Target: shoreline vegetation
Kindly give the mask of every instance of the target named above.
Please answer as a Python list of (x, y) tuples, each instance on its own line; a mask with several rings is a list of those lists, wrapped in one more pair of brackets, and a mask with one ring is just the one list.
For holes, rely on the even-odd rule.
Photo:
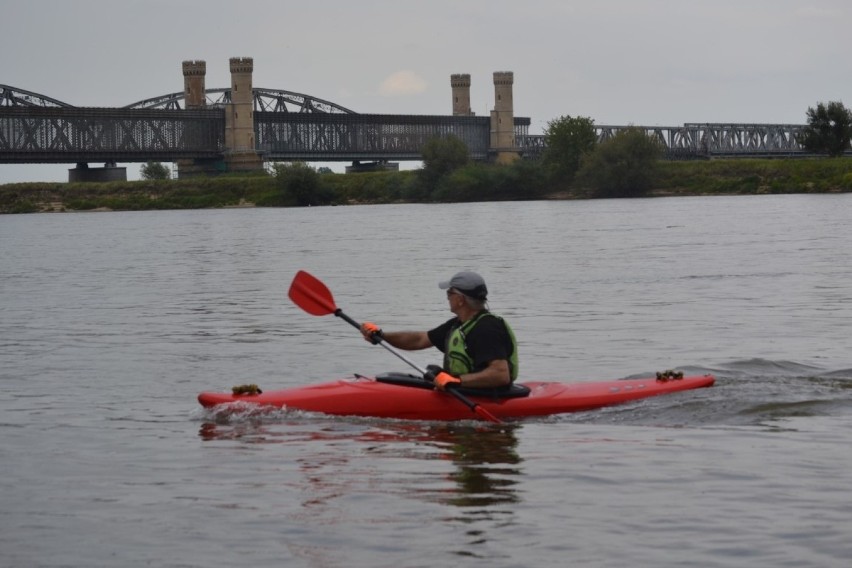
[[(317, 172), (305, 165), (274, 167), (272, 173), (264, 171), (250, 174), (226, 174), (212, 177), (97, 183), (32, 182), (0, 185), (0, 213), (192, 209), (240, 207), (282, 207), (316, 205), (336, 205), (566, 199), (588, 199), (602, 196), (577, 183), (560, 185), (548, 182), (539, 162), (520, 161), (513, 165), (470, 164), (449, 173), (439, 180), (428, 180), (422, 170), (338, 174)], [(722, 159), (691, 161), (659, 161), (648, 189), (634, 197), (783, 194), (806, 193), (852, 193), (852, 157), (802, 159)]]

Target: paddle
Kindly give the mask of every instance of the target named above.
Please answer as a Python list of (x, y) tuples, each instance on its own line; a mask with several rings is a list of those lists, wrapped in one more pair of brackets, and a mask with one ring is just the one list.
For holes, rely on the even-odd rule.
[[(331, 292), (325, 284), (308, 272), (300, 270), (295, 276), (291, 284), (288, 295), (295, 304), (311, 315), (321, 316), (334, 314), (360, 330), (360, 324), (345, 314), (335, 303)], [(503, 422), (477, 403), (472, 401), (451, 385), (446, 391), (464, 404), (472, 411), (484, 419), (496, 423)], [(425, 376), (427, 371), (416, 364), (392, 346), (383, 341), (381, 337), (377, 337), (378, 343), (390, 352)]]

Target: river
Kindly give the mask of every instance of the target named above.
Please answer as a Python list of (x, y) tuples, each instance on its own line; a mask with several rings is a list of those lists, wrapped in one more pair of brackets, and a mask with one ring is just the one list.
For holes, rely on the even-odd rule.
[[(852, 557), (850, 484), (852, 477), (852, 194), (223, 210), (17, 215), (0, 218), (0, 567), (459, 567), (463, 566), (846, 567)], [(591, 412), (499, 425), (471, 421), (449, 424), (338, 418), (288, 411), (227, 414), (199, 408), (196, 393), (252, 382), (269, 389), (407, 368), (336, 317), (312, 317), (290, 303), (285, 293), (297, 269), (308, 270), (326, 283), (347, 315), (392, 329), (427, 329), (451, 316), (437, 282), (466, 267), (485, 275), (493, 310), (509, 319), (520, 341), (521, 379), (583, 381), (641, 376), (667, 369), (716, 374), (716, 386)], [(435, 352), (410, 355), (422, 365), (439, 361)]]

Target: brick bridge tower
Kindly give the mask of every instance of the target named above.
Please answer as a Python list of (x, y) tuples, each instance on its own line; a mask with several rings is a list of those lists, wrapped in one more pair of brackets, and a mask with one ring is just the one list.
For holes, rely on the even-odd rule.
[(182, 62), (182, 66), (184, 78), (184, 97), (186, 109), (200, 109), (206, 106), (205, 86), (206, 62), (202, 60), (190, 60)]
[(472, 116), (475, 114), (471, 111), (470, 100), (470, 94), (471, 78), (470, 74), (452, 74), (451, 81), (453, 104), (453, 116)]
[(496, 153), (496, 163), (507, 164), (517, 160), (520, 156), (519, 150), (515, 145), (513, 102), (513, 72), (493, 72), (493, 79), (495, 90), (495, 105), (491, 113), (491, 126), (490, 151)]
[[(202, 60), (187, 60), (182, 62), (182, 68), (184, 79), (184, 98), (186, 110), (197, 109), (202, 109), (206, 107), (206, 88), (205, 84), (206, 72), (206, 62)], [(217, 171), (214, 164), (204, 161), (189, 159), (181, 159), (175, 161), (178, 177), (182, 178), (207, 173), (213, 173)]]
[(263, 163), (255, 148), (252, 82), (253, 64), (253, 59), (246, 57), (236, 57), (230, 59), (231, 85), (231, 103), (226, 105), (225, 124), (225, 160), (229, 171), (241, 171), (262, 169)]
[[(493, 79), (495, 90), (495, 104), (490, 116), (490, 131), (489, 152), (497, 163), (504, 164), (511, 163), (520, 158), (520, 149), (516, 146), (514, 121), (513, 98), (513, 72), (493, 72)], [(469, 74), (451, 74), (451, 82), (453, 107), (453, 116), (474, 116), (470, 104), (470, 93), (471, 79)]]

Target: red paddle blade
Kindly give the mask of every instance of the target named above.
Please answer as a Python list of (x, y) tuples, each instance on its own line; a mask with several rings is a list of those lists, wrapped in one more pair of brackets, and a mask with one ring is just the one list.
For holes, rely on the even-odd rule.
[(330, 291), (322, 282), (312, 275), (305, 271), (299, 270), (295, 276), (291, 284), (288, 294), (289, 298), (298, 306), (311, 315), (323, 316), (335, 313), (337, 309), (332, 295)]

